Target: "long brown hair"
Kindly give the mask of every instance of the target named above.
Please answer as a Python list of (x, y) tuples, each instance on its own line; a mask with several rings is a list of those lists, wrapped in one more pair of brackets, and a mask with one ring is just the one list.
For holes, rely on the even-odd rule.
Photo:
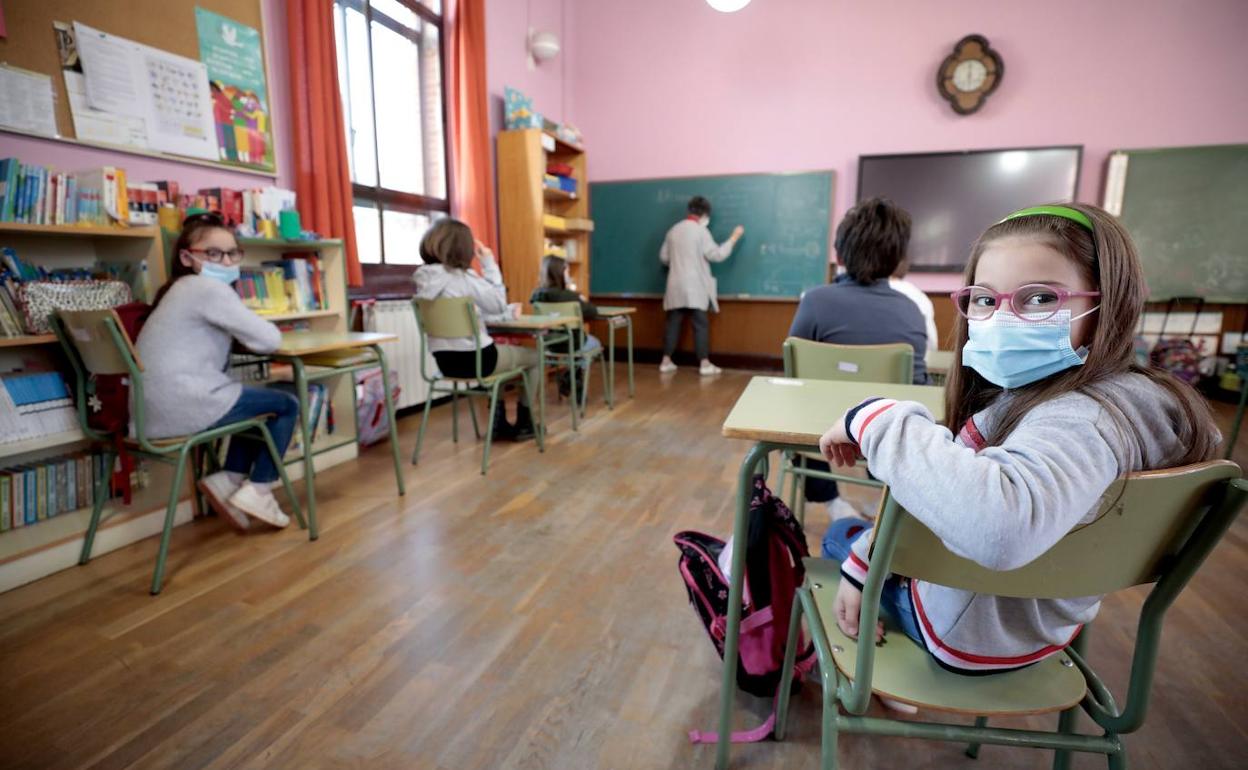
[[(1117, 219), (1099, 207), (1086, 204), (1063, 204), (1086, 215), (1094, 225), (1093, 232), (1068, 219), (1052, 215), (1025, 216), (993, 225), (976, 241), (964, 274), (964, 283), (972, 284), (979, 260), (988, 246), (1000, 238), (1015, 236), (1036, 238), (1065, 255), (1102, 296), (1085, 363), (1010, 392), (1015, 395), (992, 425), (988, 445), (1001, 445), (1031, 409), (1069, 392), (1080, 392), (1096, 400), (1111, 415), (1123, 436), (1139, 431), (1115, 404), (1094, 386), (1119, 374), (1132, 373), (1143, 375), (1170, 394), (1179, 407), (1182, 423), (1176, 426), (1185, 453), (1175, 463), (1179, 465), (1207, 460), (1217, 448), (1209, 404), (1192, 388), (1163, 370), (1138, 365), (1132, 352), (1135, 330), (1147, 299), (1147, 286), (1133, 241)], [(967, 320), (959, 314), (956, 319), (955, 362), (946, 381), (946, 425), (956, 434), (971, 416), (987, 407), (1003, 390), (960, 363), (968, 334)]]
[(222, 215), (215, 212), (204, 212), (186, 217), (183, 222), (183, 226), (172, 252), (170, 274), (166, 283), (159, 289), (152, 303), (153, 311), (176, 281), (186, 276), (196, 274), (194, 268), (184, 263), (181, 257), (182, 252), (191, 248), (201, 240), (203, 234), (209, 230), (220, 229), (230, 232)]
[(567, 266), (566, 259), (553, 255), (543, 256), (539, 279), (539, 287), (545, 289), (567, 289), (565, 274)]

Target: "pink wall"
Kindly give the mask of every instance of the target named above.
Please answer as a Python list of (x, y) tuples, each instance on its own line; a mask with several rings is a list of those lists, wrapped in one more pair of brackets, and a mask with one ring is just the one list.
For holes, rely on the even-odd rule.
[[(129, 179), (137, 181), (170, 179), (178, 181), (183, 188), (192, 191), (202, 187), (227, 186), (238, 188), (274, 184), (271, 177), (207, 167), (175, 161), (127, 154), (10, 134), (0, 133), (0, 157), (16, 156), (24, 162), (52, 166), (62, 170), (82, 170), (103, 165), (114, 165), (125, 169)], [(289, 120), (290, 106), (285, 4), (280, 0), (262, 0), (265, 28), (265, 51), (267, 59), (270, 107), (273, 111), (279, 175), (276, 184), (290, 188), (293, 184), (292, 151)], [(124, 36), (125, 29), (108, 30)]]
[[(571, 83), (576, 122), (585, 133), (593, 180), (829, 168), (837, 171), (837, 217), (854, 202), (858, 154), (1058, 144), (1085, 144), (1079, 200), (1099, 202), (1104, 158), (1112, 148), (1248, 142), (1248, 49), (1242, 38), (1248, 27), (1248, 4), (1240, 0), (1098, 0), (958, 4), (900, 0), (887, 4), (834, 0), (757, 0), (737, 14), (719, 14), (701, 0), (583, 0), (578, 5), (574, 31), (577, 59)], [(959, 38), (973, 32), (985, 35), (1005, 60), (1003, 84), (977, 115), (959, 118), (935, 92), (935, 69)]]
[[(487, 66), (487, 88), (490, 95), (491, 128), (494, 133), (502, 126), (502, 99), (505, 85), (517, 88), (533, 99), (535, 110), (558, 123), (571, 119), (572, 90), (570, 78), (564, 76), (575, 71), (572, 61), (574, 45), (573, 11), (575, 0), (486, 0)], [(561, 51), (556, 58), (530, 69), (527, 60), (527, 30), (555, 32), (560, 39)]]

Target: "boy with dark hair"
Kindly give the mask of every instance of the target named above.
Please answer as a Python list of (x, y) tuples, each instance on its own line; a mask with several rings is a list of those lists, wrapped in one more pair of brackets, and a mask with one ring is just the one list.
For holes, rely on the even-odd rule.
[[(847, 213), (837, 229), (834, 244), (839, 262), (846, 270), (830, 284), (812, 289), (803, 294), (789, 332), (790, 336), (839, 345), (872, 345), (902, 342), (910, 344), (914, 351), (914, 384), (926, 384), (927, 376), (924, 358), (927, 348), (927, 334), (922, 313), (911, 298), (889, 287), (889, 279), (906, 256), (911, 230), (910, 215), (887, 198), (873, 198), (860, 202)], [(826, 502), (833, 520), (858, 513), (839, 496), (835, 482), (807, 478), (805, 492), (807, 501)], [(826, 465), (808, 461), (808, 467), (826, 469)]]

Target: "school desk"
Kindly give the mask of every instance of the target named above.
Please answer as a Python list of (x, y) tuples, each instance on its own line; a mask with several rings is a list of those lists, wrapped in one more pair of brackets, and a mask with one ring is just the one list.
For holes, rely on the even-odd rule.
[(390, 376), (381, 344), (396, 341), (397, 335), (365, 332), (301, 332), (284, 332), (280, 346), (272, 355), (272, 359), (291, 363), (300, 412), (300, 432), (304, 463), (309, 533), (309, 539), (316, 540), (319, 536), (315, 504), (314, 453), (312, 447), (308, 385), (310, 381), (322, 380), (363, 369), (380, 368), (382, 373), (385, 403), (389, 424), (389, 434), (399, 495), (405, 494), (398, 444), (395, 414), (390, 383)]
[[(571, 327), (577, 326), (577, 319), (572, 316), (538, 315), (522, 315), (509, 321), (487, 322), (486, 326), (491, 333), (522, 334), (531, 336), (535, 339), (540, 363), (537, 391), (537, 427), (544, 439), (546, 434), (545, 411), (546, 354), (547, 346), (566, 342), (570, 360), (575, 360), (575, 334), (571, 334)], [(576, 398), (569, 398), (573, 431), (578, 430), (578, 411)], [(576, 366), (570, 366), (571, 393), (576, 394)], [(552, 332), (561, 329), (559, 333)]]
[[(722, 426), (722, 436), (754, 442), (744, 458), (739, 471), (733, 534), (735, 544), (747, 542), (748, 512), (753, 480), (768, 453), (778, 450), (817, 451), (819, 438), (844, 412), (867, 398), (876, 396), (918, 402), (927, 407), (939, 421), (943, 416), (944, 391), (942, 387), (835, 381), (790, 379), (771, 376), (756, 376), (751, 379)], [(720, 705), (716, 767), (720, 770), (727, 768), (732, 727), (732, 709), (735, 692), (741, 608), (746, 548), (733, 548)]]
[(607, 351), (609, 367), (608, 398), (609, 402), (614, 402), (614, 381), (615, 377), (614, 362), (614, 336), (617, 325), (622, 325), (626, 328), (627, 334), (628, 394), (631, 399), (634, 395), (634, 386), (633, 325), (631, 315), (638, 311), (633, 307), (611, 306), (599, 306), (597, 309), (600, 320), (604, 320), (608, 328), (608, 338)]

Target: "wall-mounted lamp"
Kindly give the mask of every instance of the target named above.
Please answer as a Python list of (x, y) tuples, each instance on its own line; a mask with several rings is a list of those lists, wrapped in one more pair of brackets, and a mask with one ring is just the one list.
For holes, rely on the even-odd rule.
[(538, 64), (555, 58), (560, 53), (560, 44), (557, 35), (552, 32), (538, 32), (530, 31), (528, 39), (528, 48), (531, 68)]
[(714, 10), (725, 13), (732, 13), (740, 10), (747, 6), (751, 0), (707, 0), (707, 2)]

